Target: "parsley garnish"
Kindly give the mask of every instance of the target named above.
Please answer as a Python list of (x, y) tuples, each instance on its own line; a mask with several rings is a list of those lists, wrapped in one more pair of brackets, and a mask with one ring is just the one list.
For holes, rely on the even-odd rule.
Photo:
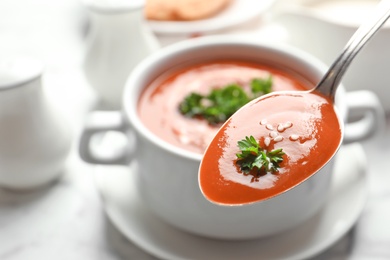
[(263, 79), (256, 78), (251, 81), (251, 89), (252, 93), (254, 93), (256, 97), (270, 93), (272, 90), (272, 78), (271, 76), (267, 77), (269, 78)]
[(224, 122), (240, 108), (251, 100), (260, 96), (271, 92), (272, 82), (272, 77), (270, 76), (266, 79), (259, 79), (257, 78), (252, 80), (250, 86), (251, 93), (248, 95), (240, 85), (236, 84), (232, 84), (219, 88), (212, 89), (208, 95), (203, 95), (193, 92), (186, 96), (184, 100), (179, 105), (179, 111), (184, 115), (191, 118), (202, 118), (206, 120), (211, 124), (216, 124)]
[(273, 150), (269, 152), (261, 148), (259, 144), (253, 136), (247, 137), (246, 135), (245, 139), (238, 141), (238, 146), (241, 152), (236, 154), (237, 158), (237, 164), (240, 168), (244, 175), (252, 174), (254, 169), (257, 175), (268, 172), (277, 172), (280, 167), (280, 164), (283, 160), (283, 155), (285, 154), (281, 148)]

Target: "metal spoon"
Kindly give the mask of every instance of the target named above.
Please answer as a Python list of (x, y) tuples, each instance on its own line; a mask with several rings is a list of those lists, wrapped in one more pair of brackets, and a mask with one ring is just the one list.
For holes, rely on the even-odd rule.
[[(383, 25), (390, 16), (390, 0), (382, 0), (377, 6), (373, 16), (361, 25), (349, 41), (343, 51), (331, 66), (324, 76), (320, 81), (316, 87), (304, 94), (300, 91), (301, 95), (296, 95), (298, 101), (294, 103), (295, 108), (306, 107), (308, 101), (315, 103), (318, 99), (313, 100), (300, 98), (308, 93), (310, 97), (313, 92), (327, 96), (333, 103), (336, 91), (343, 76), (351, 62), (361, 49)], [(232, 116), (226, 124), (222, 126), (206, 151), (200, 166), (199, 175), (199, 186), (205, 198), (214, 203), (228, 205), (242, 205), (260, 201), (273, 197), (263, 193), (257, 197), (240, 199), (234, 198), (232, 202), (220, 201), (221, 195), (224, 191), (224, 187), (229, 187), (229, 185), (221, 185), (217, 182), (210, 181), (210, 179), (202, 176), (207, 176), (210, 169), (208, 165), (213, 164), (218, 162), (213, 155), (218, 154), (221, 148), (226, 146), (220, 144), (221, 137), (220, 132), (222, 136), (226, 134), (227, 129), (234, 129), (231, 131), (236, 131), (240, 127), (232, 123), (233, 118), (240, 118), (237, 122), (243, 122), (242, 118), (246, 118), (249, 122), (254, 114), (248, 113), (248, 110), (256, 111), (256, 109), (262, 110), (271, 108), (261, 104), (268, 104), (271, 97), (273, 104), (277, 104), (279, 98), (285, 98), (284, 93), (271, 93), (266, 96), (257, 98), (249, 104), (238, 111)], [(286, 185), (283, 188), (274, 193), (273, 196), (283, 193), (289, 190), (290, 186)], [(338, 143), (338, 148), (333, 151), (336, 153), (341, 144), (342, 139), (341, 137)], [(299, 179), (298, 183), (293, 184), (296, 186), (307, 179)], [(285, 96), (290, 96), (293, 91), (289, 91)], [(217, 196), (212, 195), (216, 189), (218, 192)], [(215, 184), (215, 186), (209, 186), (210, 183)], [(225, 147), (231, 147), (230, 144)], [(210, 168), (215, 169), (215, 167)]]
[(352, 61), (356, 55), (361, 49), (383, 25), (387, 21), (390, 16), (390, 1), (386, 0), (382, 0), (377, 6), (373, 15), (361, 25), (358, 29), (354, 34), (346, 45), (343, 51), (339, 56), (333, 63), (327, 72), (321, 80), (313, 90), (313, 91), (317, 91), (329, 97), (333, 101), (337, 89), (344, 74)]

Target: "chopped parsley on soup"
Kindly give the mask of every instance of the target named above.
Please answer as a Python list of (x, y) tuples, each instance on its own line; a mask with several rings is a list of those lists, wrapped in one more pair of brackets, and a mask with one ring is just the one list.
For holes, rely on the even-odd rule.
[(138, 104), (138, 112), (142, 121), (147, 128), (160, 138), (178, 147), (197, 153), (202, 154), (221, 126), (234, 112), (252, 99), (272, 91), (287, 90), (306, 90), (310, 88), (308, 83), (287, 71), (262, 64), (239, 61), (213, 61), (170, 70), (156, 78), (151, 84), (144, 89)]

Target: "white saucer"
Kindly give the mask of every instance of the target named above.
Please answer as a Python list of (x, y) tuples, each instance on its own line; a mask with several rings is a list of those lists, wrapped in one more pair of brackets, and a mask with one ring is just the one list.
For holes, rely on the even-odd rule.
[(144, 250), (157, 257), (165, 259), (241, 259), (244, 255), (246, 259), (301, 259), (313, 256), (321, 252), (333, 244), (347, 232), (357, 220), (364, 207), (367, 198), (366, 179), (366, 157), (360, 144), (355, 143), (341, 148), (339, 152), (330, 196), (326, 206), (313, 218), (296, 228), (280, 235), (260, 239), (244, 241), (227, 241), (204, 238), (186, 233), (174, 228), (157, 218), (145, 208), (137, 195), (129, 168), (118, 166), (119, 167), (100, 166), (96, 167), (96, 182), (104, 203), (105, 210), (109, 218), (122, 233), (135, 244)]
[(216, 15), (212, 17), (205, 19), (193, 21), (148, 21), (148, 23), (154, 32), (166, 34), (180, 34), (203, 33), (223, 29), (240, 24), (256, 17), (269, 10), (276, 0), (234, 0), (227, 8)]

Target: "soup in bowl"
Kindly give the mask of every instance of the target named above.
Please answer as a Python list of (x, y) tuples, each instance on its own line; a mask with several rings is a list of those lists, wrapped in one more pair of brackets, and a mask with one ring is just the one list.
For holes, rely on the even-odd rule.
[[(225, 120), (236, 110), (231, 110), (231, 97), (245, 97), (250, 100), (259, 95), (259, 82), (267, 86), (271, 85), (271, 91), (310, 89), (317, 83), (326, 71), (326, 66), (316, 58), (290, 46), (256, 41), (250, 38), (246, 39), (226, 36), (212, 36), (187, 40), (164, 48), (144, 60), (133, 70), (127, 81), (123, 98), (123, 111), (93, 112), (80, 138), (80, 155), (86, 162), (98, 164), (120, 164), (129, 166), (129, 174), (133, 175), (136, 186), (143, 203), (151, 212), (176, 228), (195, 234), (208, 237), (224, 239), (245, 239), (261, 237), (285, 231), (310, 218), (320, 209), (326, 200), (332, 176), (334, 157), (315, 174), (300, 184), (284, 193), (259, 203), (237, 206), (220, 206), (209, 201), (202, 195), (198, 182), (198, 173), (201, 160), (205, 149)], [(96, 156), (90, 140), (97, 132), (118, 131), (125, 134), (129, 141), (125, 148), (111, 156)], [(348, 111), (354, 109), (376, 115), (377, 105), (363, 105), (366, 93), (361, 95), (362, 106), (347, 107), (347, 94), (341, 86), (336, 96), (336, 105), (343, 119), (347, 118)], [(361, 133), (347, 140), (360, 140), (374, 131), (377, 121), (365, 120)], [(236, 103), (233, 108), (239, 107)]]
[(292, 72), (284, 71), (269, 64), (264, 64), (236, 59), (228, 60), (212, 59), (207, 61), (185, 64), (170, 70), (158, 77), (146, 88), (142, 91), (138, 104), (138, 114), (143, 124), (157, 136), (170, 143), (185, 150), (194, 152), (198, 154), (203, 154), (206, 148), (222, 124), (239, 108), (254, 98), (275, 91), (306, 90), (311, 84)]

